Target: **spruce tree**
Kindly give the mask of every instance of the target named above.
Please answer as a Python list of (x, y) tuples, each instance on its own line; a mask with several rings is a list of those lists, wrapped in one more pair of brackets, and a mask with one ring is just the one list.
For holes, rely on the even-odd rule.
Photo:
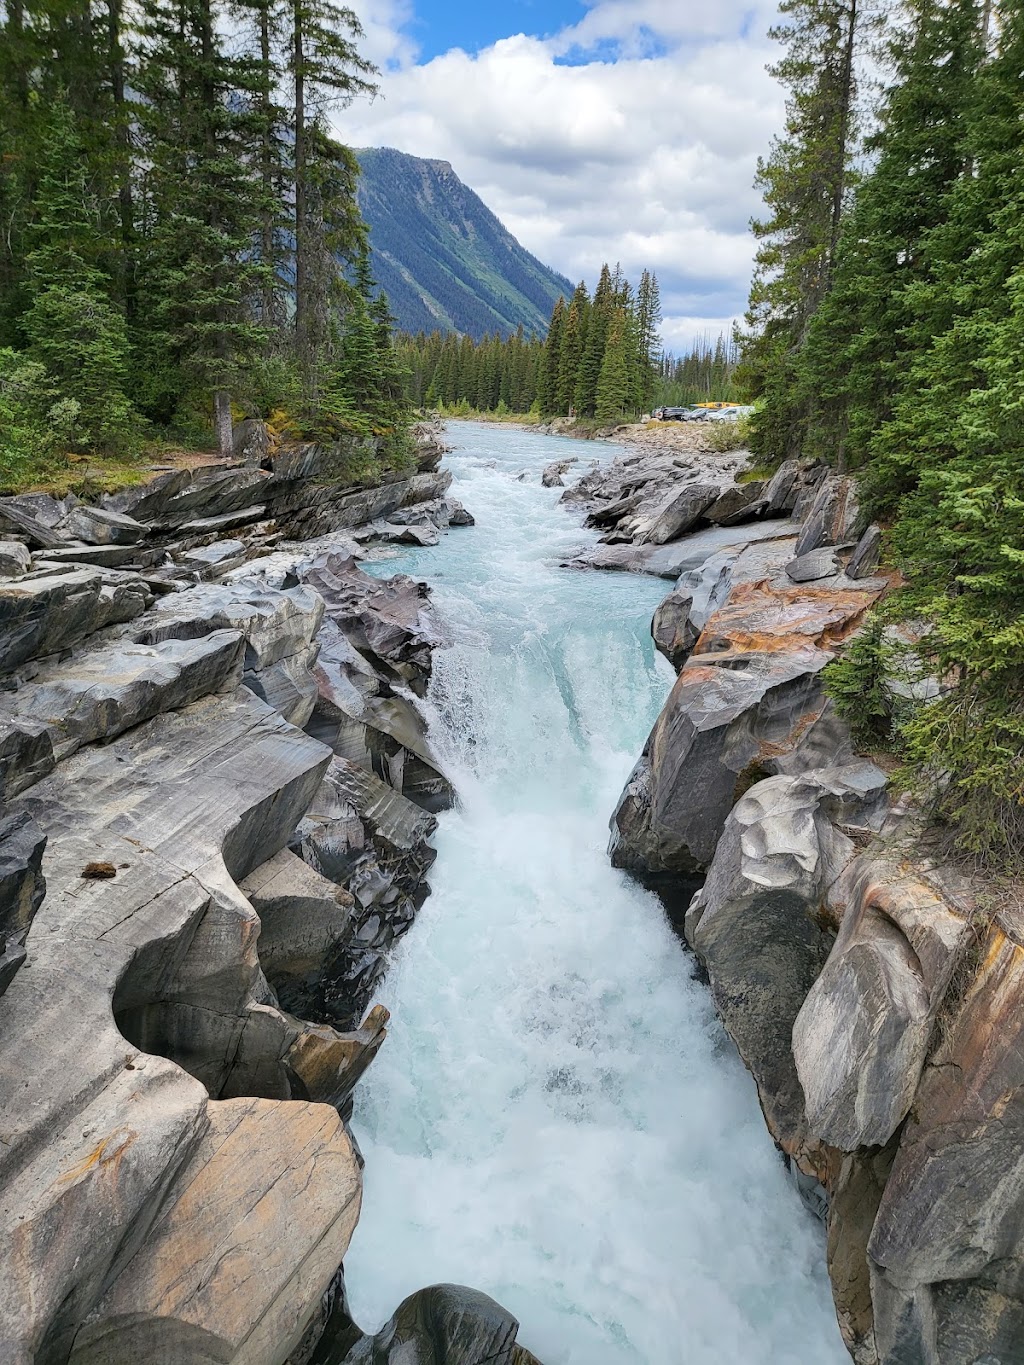
[(566, 315), (563, 336), (560, 349), (557, 387), (554, 398), (554, 412), (567, 416), (574, 412), (575, 395), (586, 342), (590, 311), (590, 298), (585, 284), (582, 280), (576, 287)]
[(609, 322), (601, 369), (596, 390), (594, 414), (598, 420), (608, 422), (613, 421), (625, 414), (630, 398), (630, 378), (629, 369), (630, 347), (630, 332), (627, 310), (617, 307)]
[(800, 451), (809, 412), (797, 382), (796, 365), (814, 314), (829, 291), (840, 235), (841, 217), (849, 185), (854, 140), (855, 54), (863, 19), (857, 0), (784, 0), (779, 9), (789, 22), (772, 30), (771, 36), (786, 45), (786, 54), (771, 71), (789, 90), (785, 133), (774, 140), (768, 159), (759, 163), (757, 180), (770, 213), (752, 226), (759, 243), (747, 315), (748, 332), (744, 340), (744, 369), (747, 386), (763, 402), (754, 433), (754, 446), (763, 459), (777, 460)]
[(596, 410), (596, 399), (609, 329), (616, 310), (616, 289), (609, 266), (605, 264), (602, 269), (588, 314), (587, 335), (577, 375), (574, 398), (577, 415), (585, 417), (594, 417)]
[(551, 416), (557, 412), (557, 399), (559, 367), (566, 316), (566, 307), (564, 297), (560, 295), (553, 309), (545, 342), (543, 359), (538, 376), (537, 399), (541, 416)]

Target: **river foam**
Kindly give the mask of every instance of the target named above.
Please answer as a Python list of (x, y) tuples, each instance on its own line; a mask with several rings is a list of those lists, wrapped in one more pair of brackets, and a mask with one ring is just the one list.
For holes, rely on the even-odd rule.
[(764, 1127), (754, 1092), (657, 900), (610, 866), (605, 854), (608, 816), (671, 683), (671, 671), (651, 651), (649, 616), (669, 585), (640, 577), (561, 570), (557, 564), (589, 537), (538, 481), (544, 463), (576, 454), (587, 464), (596, 447), (497, 427), (453, 425), (455, 492), (478, 518), (476, 529), (452, 531), (439, 549), (406, 553), (378, 568), (427, 576), (456, 643), (435, 657), (434, 738), (461, 793), (460, 808), (441, 817), (432, 896), (399, 947), (381, 998), (394, 1013), (389, 1039), (358, 1091), (354, 1126), (366, 1158), (364, 1211), (345, 1267), (353, 1313), (365, 1329), (376, 1330), (405, 1295), (429, 1282), (465, 1282), (494, 1295), (521, 1319), (520, 1340), (547, 1365), (839, 1365), (846, 1360), (831, 1307), (821, 1230), (798, 1202)]

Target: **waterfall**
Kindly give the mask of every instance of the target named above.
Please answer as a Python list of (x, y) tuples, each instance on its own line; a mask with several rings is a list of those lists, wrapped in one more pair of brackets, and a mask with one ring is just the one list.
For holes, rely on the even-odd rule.
[(432, 896), (397, 952), (381, 998), (394, 1014), (389, 1040), (359, 1090), (354, 1127), (366, 1158), (364, 1209), (345, 1268), (355, 1318), (374, 1331), (407, 1293), (429, 1282), (459, 1281), (489, 1292), (521, 1319), (520, 1341), (548, 1365), (840, 1365), (848, 1360), (835, 1322), (825, 1270), (822, 1230), (798, 1202), (765, 1129), (752, 1087), (657, 899), (611, 867), (605, 855), (608, 817), (672, 682), (671, 670), (652, 652), (648, 622), (669, 584), (637, 576), (581, 572), (557, 566), (590, 536), (539, 481), (545, 463), (577, 454), (583, 468), (604, 448), (497, 427), (452, 426), (454, 492), (478, 518), (475, 529), (453, 530), (438, 549), (403, 553), (378, 567), (428, 577), (455, 642), (438, 656), (431, 698), (433, 738), (461, 795), (460, 808), (441, 817)]

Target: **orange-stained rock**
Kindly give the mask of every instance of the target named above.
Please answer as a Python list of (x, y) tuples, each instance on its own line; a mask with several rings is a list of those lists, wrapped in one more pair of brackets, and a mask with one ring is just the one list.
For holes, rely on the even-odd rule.
[(818, 675), (886, 587), (882, 580), (817, 589), (763, 580), (734, 584), (724, 605), (711, 616), (678, 678), (613, 816), (611, 852), (614, 863), (644, 874), (697, 874), (709, 866), (730, 808), (750, 782), (771, 774), (799, 772), (846, 761), (850, 755), (847, 728), (835, 720)]

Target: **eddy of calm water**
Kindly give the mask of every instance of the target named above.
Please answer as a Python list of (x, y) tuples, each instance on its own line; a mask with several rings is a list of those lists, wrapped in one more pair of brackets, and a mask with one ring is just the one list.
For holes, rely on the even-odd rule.
[(608, 817), (671, 684), (672, 672), (651, 650), (649, 618), (670, 585), (647, 578), (558, 568), (589, 536), (538, 478), (545, 463), (577, 454), (583, 468), (609, 447), (460, 422), (451, 426), (453, 491), (477, 517), (476, 528), (452, 530), (438, 549), (401, 554), (375, 569), (426, 576), (456, 643), (435, 655), (433, 740), (461, 796), (459, 809), (441, 816), (431, 896), (398, 950), (380, 997), (393, 1013), (389, 1039), (358, 1090), (354, 1129), (366, 1157), (364, 1210), (345, 1266), (353, 1314), (366, 1330), (377, 1330), (409, 1292), (435, 1282), (465, 1283), (493, 1295), (521, 1320), (520, 1340), (547, 1365), (840, 1365), (848, 1360), (836, 1327), (825, 1270), (822, 1231), (796, 1199), (764, 1126), (753, 1088), (656, 899), (609, 865)]

